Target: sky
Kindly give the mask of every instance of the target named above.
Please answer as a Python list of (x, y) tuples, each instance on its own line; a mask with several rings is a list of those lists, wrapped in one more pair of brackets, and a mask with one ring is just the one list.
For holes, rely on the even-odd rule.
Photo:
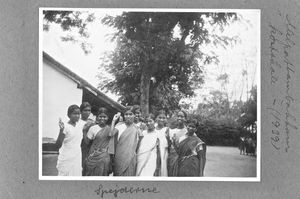
[[(243, 70), (247, 70), (248, 78), (248, 91), (254, 85), (258, 85), (258, 76), (260, 73), (259, 63), (260, 64), (259, 56), (260, 48), (259, 44), (260, 40), (260, 16), (258, 10), (240, 10), (236, 12), (244, 19), (229, 26), (222, 32), (211, 29), (211, 31), (217, 34), (227, 36), (239, 36), (239, 41), (234, 46), (225, 48), (211, 45), (201, 47), (205, 52), (209, 53), (213, 52), (219, 56), (219, 65), (211, 64), (204, 67), (205, 83), (199, 88), (195, 90), (196, 96), (192, 98), (182, 100), (191, 104), (193, 108), (196, 108), (197, 104), (205, 98), (209, 98), (209, 92), (213, 90), (221, 90), (221, 83), (216, 80), (219, 75), (226, 73), (229, 75), (229, 80), (227, 90), (229, 94), (230, 100), (240, 99), (247, 100), (246, 89), (247, 84), (246, 79), (242, 75)], [(116, 44), (110, 41), (110, 37), (115, 30), (110, 27), (103, 25), (100, 21), (104, 14), (115, 15), (121, 12), (107, 9), (103, 10), (92, 10), (95, 12), (96, 20), (87, 26), (90, 36), (86, 41), (92, 44), (91, 53), (85, 54), (78, 43), (67, 42), (61, 41), (61, 36), (65, 36), (69, 34), (76, 35), (74, 32), (63, 32), (59, 26), (55, 24), (51, 24), (49, 32), (42, 31), (42, 49), (59, 62), (89, 82), (95, 87), (98, 87), (99, 81), (97, 74), (102, 73), (113, 79), (113, 77), (100, 67), (100, 58), (105, 52), (114, 50)], [(117, 101), (119, 96), (110, 93), (106, 93), (108, 96)]]

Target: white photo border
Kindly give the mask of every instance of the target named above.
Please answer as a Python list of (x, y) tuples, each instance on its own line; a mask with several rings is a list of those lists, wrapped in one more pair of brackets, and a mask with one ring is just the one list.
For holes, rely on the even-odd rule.
[[(47, 7), (40, 7), (39, 10), (39, 64), (38, 68), (39, 78), (39, 129), (39, 180), (55, 180), (74, 181), (72, 180), (81, 181), (215, 181), (238, 182), (261, 182), (261, 10), (259, 9), (188, 9), (166, 8), (69, 8)], [(120, 11), (124, 11), (131, 12), (129, 11), (142, 12), (237, 12), (256, 11), (259, 17), (258, 24), (259, 29), (257, 31), (258, 36), (257, 45), (258, 49), (257, 62), (257, 132), (257, 146), (256, 169), (256, 177), (187, 177), (119, 177), (115, 176), (111, 177), (91, 176), (42, 176), (42, 120), (43, 112), (42, 108), (43, 96), (43, 59), (42, 55), (43, 49), (43, 10), (54, 10), (77, 11), (88, 11), (95, 10), (99, 11), (103, 10)]]

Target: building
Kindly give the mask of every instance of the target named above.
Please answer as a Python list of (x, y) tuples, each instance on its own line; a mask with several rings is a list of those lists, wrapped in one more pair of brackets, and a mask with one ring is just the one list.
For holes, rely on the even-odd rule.
[(125, 111), (125, 107), (108, 97), (79, 76), (61, 64), (45, 52), (43, 52), (43, 60), (41, 70), (42, 77), (40, 77), (40, 86), (42, 86), (42, 91), (40, 94), (40, 105), (42, 116), (42, 137), (57, 138), (59, 130), (58, 123), (60, 117), (64, 122), (68, 122), (67, 111), (68, 107), (73, 104), (77, 104), (79, 107), (82, 102), (88, 102), (95, 107), (106, 107), (110, 113), (109, 118), (111, 119), (115, 113)]

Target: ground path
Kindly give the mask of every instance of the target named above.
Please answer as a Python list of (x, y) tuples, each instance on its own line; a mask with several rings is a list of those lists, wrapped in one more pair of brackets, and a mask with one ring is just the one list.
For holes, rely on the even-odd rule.
[(210, 177), (256, 177), (256, 162), (257, 158), (253, 156), (240, 155), (237, 147), (227, 147), (211, 146), (207, 146), (207, 159), (205, 169), (205, 176)]
[[(240, 155), (238, 148), (234, 147), (227, 147), (211, 146), (207, 146), (207, 159), (204, 174), (207, 177), (256, 177), (256, 157), (243, 155)], [(43, 165), (42, 169), (45, 176), (52, 175), (57, 175), (57, 171), (55, 167), (56, 165), (57, 155), (43, 155)]]

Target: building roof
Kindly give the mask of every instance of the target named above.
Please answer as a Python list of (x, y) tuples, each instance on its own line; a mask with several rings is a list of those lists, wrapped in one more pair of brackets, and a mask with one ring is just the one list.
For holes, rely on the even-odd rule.
[(57, 61), (52, 57), (50, 55), (43, 51), (43, 61), (47, 61), (50, 62), (52, 67), (63, 74), (71, 79), (79, 85), (79, 88), (84, 88), (90, 91), (91, 92), (100, 99), (104, 101), (106, 103), (110, 105), (114, 108), (120, 111), (126, 110), (125, 109), (125, 107), (117, 102), (108, 97), (103, 93), (89, 83), (85, 80), (69, 69)]

